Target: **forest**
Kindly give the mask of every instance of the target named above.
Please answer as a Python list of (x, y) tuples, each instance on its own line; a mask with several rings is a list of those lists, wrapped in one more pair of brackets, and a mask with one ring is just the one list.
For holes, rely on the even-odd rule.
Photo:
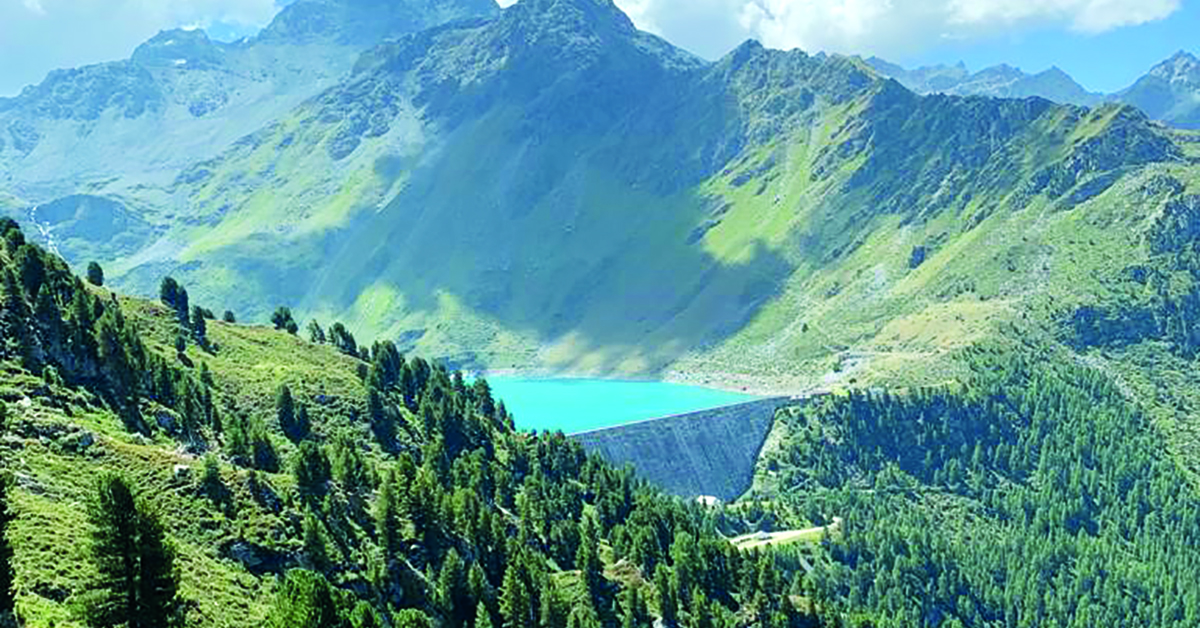
[[(614, 469), (561, 434), (521, 433), (482, 377), (469, 382), (462, 374), (400, 353), (390, 341), (360, 346), (339, 322), (327, 333), (315, 322), (309, 325), (309, 342), (296, 338), (300, 326), (281, 308), (270, 329), (241, 329), (231, 311), (219, 323), (208, 309), (189, 303), (186, 287), (164, 278), (158, 304), (120, 298), (104, 289), (102, 268), (90, 268), (87, 282), (73, 275), (61, 259), (26, 241), (15, 223), (6, 221), (3, 232), (0, 356), (6, 368), (4, 431), (16, 443), (45, 427), (12, 400), (28, 393), (60, 419), (98, 412), (151, 455), (181, 449), (196, 469), (194, 480), (182, 481), (183, 499), (171, 500), (142, 484), (172, 472), (156, 466), (131, 475), (117, 465), (120, 437), (88, 436), (90, 451), (54, 451), (55, 463), (86, 465), (91, 485), (83, 488), (86, 529), (63, 529), (61, 543), (83, 545), (88, 564), (59, 596), (69, 622), (100, 626), (254, 625), (253, 617), (213, 617), (185, 592), (223, 583), (188, 581), (204, 573), (189, 566), (194, 538), (224, 537), (223, 553), (242, 563), (235, 576), (267, 582), (266, 624), (279, 627), (458, 626), (548, 627), (643, 626), (660, 617), (668, 626), (803, 626), (812, 621), (789, 594), (792, 569), (769, 553), (739, 553), (718, 532), (725, 518), (710, 509), (667, 497), (636, 479), (631, 469)], [(236, 359), (234, 340), (220, 343), (213, 330), (302, 347), (323, 357), (327, 381), (250, 382), (251, 370)], [(23, 602), (41, 594), (22, 585), (26, 537), (11, 531), (31, 514), (6, 498), (3, 599), (5, 613), (27, 623)], [(19, 445), (4, 452), (6, 467), (28, 453)], [(306, 392), (347, 388), (358, 392), (357, 398)], [(22, 488), (9, 476), (4, 485), (9, 496)], [(271, 394), (248, 394), (270, 386)], [(113, 450), (97, 458), (96, 447)]]
[(1200, 622), (1200, 594), (1194, 584), (1200, 576), (1200, 506), (1194, 482), (1170, 455), (1164, 437), (1106, 376), (1037, 343), (997, 343), (971, 350), (971, 376), (961, 384), (894, 394), (855, 392), (786, 412), (787, 441), (763, 462), (779, 474), (778, 509), (802, 520), (821, 522), (838, 515), (845, 522), (835, 543), (828, 540), (807, 584), (830, 619), (871, 626), (1193, 626)]

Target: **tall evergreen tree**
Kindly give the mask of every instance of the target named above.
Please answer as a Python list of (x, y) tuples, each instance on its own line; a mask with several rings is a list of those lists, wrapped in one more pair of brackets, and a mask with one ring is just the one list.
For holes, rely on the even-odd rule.
[(285, 384), (281, 384), (277, 390), (275, 400), (277, 419), (279, 427), (288, 437), (294, 441), (299, 440), (295, 435), (295, 403), (290, 388)]
[(275, 599), (270, 612), (269, 627), (274, 628), (349, 628), (348, 623), (341, 614), (339, 594), (321, 574), (306, 570), (296, 569), (287, 573), (282, 586)]
[(575, 558), (576, 568), (580, 570), (583, 581), (593, 602), (598, 604), (602, 591), (603, 578), (601, 562), (598, 554), (599, 540), (595, 524), (590, 516), (584, 515), (583, 520), (580, 543)]
[(404, 485), (398, 482), (396, 473), (394, 469), (389, 471), (387, 475), (381, 484), (380, 494), (375, 503), (375, 520), (378, 539), (387, 559), (392, 559), (399, 555), (402, 549), (403, 541), (403, 519)]
[(298, 330), (298, 326), (294, 319), (290, 308), (285, 306), (281, 306), (276, 309), (271, 318), (273, 325), (276, 330), (282, 330), (286, 331), (290, 334), (295, 335)]
[(312, 319), (307, 326), (310, 341), (316, 344), (324, 344), (326, 341), (326, 335), (323, 329), (316, 319)]
[(91, 554), (99, 576), (89, 592), (86, 605), (86, 620), (93, 626), (122, 626), (128, 628), (160, 628), (177, 624), (177, 575), (174, 569), (174, 551), (157, 516), (148, 506), (137, 501), (127, 481), (117, 475), (105, 475), (98, 482), (97, 494), (89, 513), (93, 529)]
[(99, 287), (104, 285), (104, 271), (98, 262), (92, 261), (87, 265), (87, 278), (88, 282), (95, 286)]
[(167, 276), (162, 279), (160, 283), (160, 299), (162, 303), (172, 308), (176, 308), (180, 287), (178, 283), (174, 278)]
[(206, 313), (204, 309), (199, 306), (193, 306), (191, 314), (191, 328), (195, 339), (199, 347), (208, 348)]
[[(0, 474), (0, 617), (11, 614), (15, 611), (14, 586), (13, 551), (8, 538), (8, 527), (15, 517), (9, 502), (12, 481), (8, 473)], [(3, 402), (0, 402), (0, 420), (5, 413)]]

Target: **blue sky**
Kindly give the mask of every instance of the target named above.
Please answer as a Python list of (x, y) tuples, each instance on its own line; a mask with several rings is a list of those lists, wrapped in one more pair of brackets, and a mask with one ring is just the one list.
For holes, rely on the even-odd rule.
[[(906, 66), (963, 61), (973, 70), (1005, 62), (1033, 73), (1057, 64), (1090, 90), (1110, 92), (1126, 87), (1155, 64), (1181, 49), (1200, 54), (1200, 0), (615, 0), (639, 26), (709, 59), (719, 57), (745, 39), (754, 38), (771, 47), (879, 56)], [(40, 81), (49, 70), (126, 58), (138, 44), (162, 29), (183, 26), (203, 27), (216, 39), (229, 40), (254, 33), (269, 21), (284, 0), (0, 0), (0, 95), (13, 95), (26, 85)]]
[(898, 56), (894, 61), (906, 66), (948, 63), (961, 59), (974, 71), (991, 65), (1007, 63), (1032, 73), (1057, 65), (1090, 91), (1113, 92), (1128, 86), (1150, 68), (1182, 49), (1200, 56), (1200, 9), (1195, 2), (1185, 3), (1169, 18), (1137, 26), (1121, 28), (1098, 34), (1075, 33), (1068, 30), (1047, 28), (1001, 36), (988, 40), (938, 46), (915, 54)]

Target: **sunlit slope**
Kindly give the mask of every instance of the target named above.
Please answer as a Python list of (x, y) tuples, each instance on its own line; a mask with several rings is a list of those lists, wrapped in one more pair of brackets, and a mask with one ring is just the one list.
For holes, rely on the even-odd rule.
[(1163, 194), (1187, 195), (1194, 170), (1187, 142), (1127, 107), (1077, 108), (1036, 100), (918, 97), (851, 59), (769, 51), (749, 43), (714, 65), (704, 65), (636, 29), (608, 2), (525, 0), (495, 20), (461, 23), (401, 39), (365, 55), (352, 77), (221, 156), (184, 171), (173, 189), (189, 216), (159, 243), (114, 267), (125, 285), (150, 293), (164, 271), (182, 276), (195, 290), (258, 318), (282, 303), (323, 320), (340, 319), (429, 353), (489, 368), (538, 367), (597, 373), (671, 372), (680, 377), (745, 377), (770, 388), (821, 385), (829, 379), (887, 376), (917, 359), (932, 378), (939, 377), (936, 358), (1040, 307), (1039, 303), (1083, 302), (1105, 292), (1103, 274), (1144, 253), (1128, 243), (1167, 197), (1141, 189), (1161, 175), (1183, 182)]

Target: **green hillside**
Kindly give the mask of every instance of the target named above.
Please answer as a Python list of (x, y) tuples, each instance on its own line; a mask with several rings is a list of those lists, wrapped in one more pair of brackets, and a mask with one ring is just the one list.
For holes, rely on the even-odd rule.
[(188, 167), (168, 190), (178, 204), (152, 226), (153, 242), (105, 262), (118, 286), (152, 295), (162, 274), (179, 276), (204, 300), (229, 304), (251, 320), (264, 321), (277, 305), (288, 304), (305, 320), (339, 321), (412, 350), (470, 367), (562, 371), (580, 374), (651, 375), (785, 392), (866, 382), (939, 382), (956, 372), (951, 354), (1018, 320), (1050, 325), (1114, 296), (1112, 288), (1125, 267), (1148, 261), (1152, 253), (1137, 243), (1163, 206), (1195, 194), (1197, 145), (1192, 136), (1159, 126), (1134, 109), (1112, 105), (1091, 110), (1040, 101), (914, 95), (854, 59), (771, 51), (750, 42), (715, 64), (705, 64), (642, 32), (606, 0), (524, 0), (494, 19), (456, 23), (399, 39), (369, 51), (346, 80), (215, 158)]
[[(61, 260), (28, 243), (14, 223), (4, 222), (0, 258), (0, 369), (0, 412), (6, 488), (4, 547), (11, 547), (16, 618), (29, 627), (84, 626), (102, 592), (97, 481), (115, 474), (132, 487), (142, 517), (160, 521), (177, 584), (176, 621), (184, 626), (482, 626), (551, 626), (648, 625), (655, 616), (712, 626), (806, 625), (806, 616), (786, 594), (793, 565), (766, 555), (742, 555), (718, 535), (718, 527), (738, 532), (738, 522), (667, 497), (591, 456), (559, 434), (520, 434), (483, 379), (466, 385), (460, 374), (398, 353), (390, 341), (357, 348), (343, 329), (330, 330), (328, 343), (308, 343), (284, 331), (213, 320), (175, 284), (156, 302), (126, 298), (74, 278)], [(0, 551), (0, 573), (9, 573), (7, 555)]]
[(783, 525), (822, 525), (840, 517), (837, 542), (821, 541), (808, 578), (815, 599), (830, 617), (848, 618), (851, 625), (894, 626), (1090, 626), (1098, 625), (1193, 626), (1200, 617), (1200, 602), (1192, 587), (1200, 562), (1194, 543), (1200, 531), (1200, 488), (1184, 466), (1168, 455), (1168, 441), (1150, 418), (1102, 372), (1079, 364), (1065, 352), (1007, 342), (970, 351), (970, 374), (957, 385), (901, 392), (840, 395), (782, 413), (772, 447), (761, 459), (755, 490)]

